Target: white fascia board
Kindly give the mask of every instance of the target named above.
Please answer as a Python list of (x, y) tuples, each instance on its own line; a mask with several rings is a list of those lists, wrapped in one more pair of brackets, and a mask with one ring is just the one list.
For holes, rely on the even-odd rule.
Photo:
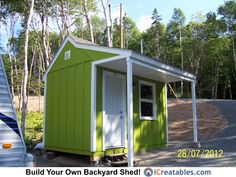
[(125, 55), (119, 55), (117, 56), (116, 56), (104, 59), (92, 62), (93, 64), (97, 65), (105, 63), (114, 61), (122, 59), (126, 60), (125, 59), (129, 56)]
[(68, 41), (69, 39), (70, 41), (73, 45), (74, 45), (72, 41), (71, 41), (69, 36), (67, 36), (58, 50), (49, 66), (48, 67), (44, 75), (43, 76), (43, 81), (45, 81), (47, 75), (51, 69), (55, 62), (57, 58)]
[(146, 62), (139, 61), (133, 58), (132, 57), (132, 62), (136, 64), (144, 67), (149, 68), (155, 71), (163, 73), (167, 75), (169, 75), (182, 79), (180, 80), (184, 80), (192, 82), (194, 80), (192, 79), (191, 79), (187, 77), (182, 76), (174, 73), (169, 70), (164, 70), (166, 69), (161, 68), (158, 66), (154, 66), (150, 64), (149, 64)]
[(68, 36), (70, 42), (77, 48), (91, 50), (95, 51), (102, 52), (110, 53), (120, 55), (131, 55), (132, 53), (132, 51), (128, 50), (121, 49), (108, 47), (96, 45), (90, 44), (77, 43), (71, 36)]
[(188, 81), (191, 81), (196, 80), (196, 76), (195, 76), (190, 73), (186, 72), (174, 67), (167, 65), (156, 60), (156, 61), (150, 58), (140, 54), (134, 53), (132, 53), (131, 57), (135, 59), (143, 62), (146, 63), (150, 64), (154, 66), (162, 69), (168, 72), (175, 73), (175, 75), (179, 77), (182, 76), (182, 78), (188, 78)]
[(61, 52), (65, 45), (68, 41), (71, 42), (72, 45), (77, 48), (90, 50), (109, 53), (120, 55), (124, 55), (126, 57), (131, 55), (132, 53), (132, 51), (120, 49), (106, 47), (94, 45), (88, 44), (77, 43), (71, 36), (67, 36), (63, 42), (61, 46), (55, 55), (52, 61), (46, 71), (43, 77), (43, 80), (45, 80), (46, 75), (47, 75), (55, 62), (58, 56)]

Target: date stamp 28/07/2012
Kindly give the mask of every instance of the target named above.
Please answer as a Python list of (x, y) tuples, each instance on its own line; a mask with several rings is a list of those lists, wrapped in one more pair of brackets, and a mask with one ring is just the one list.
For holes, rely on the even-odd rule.
[(223, 156), (223, 150), (221, 149), (217, 150), (209, 149), (180, 149), (176, 152), (178, 152), (177, 155), (178, 158), (222, 158)]

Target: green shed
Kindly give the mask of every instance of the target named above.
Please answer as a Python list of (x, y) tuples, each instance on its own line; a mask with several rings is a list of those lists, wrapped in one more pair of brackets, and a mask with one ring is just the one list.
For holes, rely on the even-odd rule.
[(43, 141), (45, 150), (49, 150), (87, 155), (93, 157), (102, 156), (107, 154), (128, 153), (129, 166), (133, 166), (133, 152), (142, 149), (164, 146), (168, 141), (168, 122), (166, 85), (171, 82), (175, 82), (183, 80), (192, 82), (194, 137), (194, 142), (197, 142), (197, 125), (195, 95), (195, 76), (187, 72), (165, 64), (159, 60), (150, 58), (144, 55), (128, 50), (104, 47), (92, 44), (87, 41), (71, 36), (67, 36), (48, 68), (43, 78), (45, 84), (44, 89), (45, 104), (44, 117), (44, 128)]

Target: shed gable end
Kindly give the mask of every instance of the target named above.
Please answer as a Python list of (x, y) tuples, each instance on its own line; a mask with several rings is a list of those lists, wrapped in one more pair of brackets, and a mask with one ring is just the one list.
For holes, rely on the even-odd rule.
[[(118, 54), (115, 54), (103, 52), (91, 50), (78, 48), (75, 46), (68, 40), (64, 46), (59, 52), (58, 57), (57, 55), (53, 64), (52, 62), (52, 66), (49, 72), (51, 72), (65, 68), (78, 64), (90, 61), (94, 61), (103, 59), (115, 56)], [(65, 53), (67, 52), (70, 51), (70, 59), (66, 59), (65, 61)]]

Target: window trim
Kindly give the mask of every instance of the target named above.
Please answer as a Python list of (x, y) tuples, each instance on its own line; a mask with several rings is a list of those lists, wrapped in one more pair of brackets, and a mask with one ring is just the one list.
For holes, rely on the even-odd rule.
[[(156, 84), (152, 82), (142, 81), (144, 80), (139, 80), (139, 119), (142, 120), (157, 120), (157, 113), (156, 98)], [(142, 116), (141, 113), (141, 102), (152, 103), (153, 105), (153, 116)], [(152, 87), (153, 97), (151, 101), (151, 99), (147, 99), (141, 98), (141, 86), (142, 84), (145, 85), (151, 86)]]
[(64, 60), (69, 60), (71, 57), (71, 50), (67, 50), (66, 52), (65, 50), (64, 56)]

